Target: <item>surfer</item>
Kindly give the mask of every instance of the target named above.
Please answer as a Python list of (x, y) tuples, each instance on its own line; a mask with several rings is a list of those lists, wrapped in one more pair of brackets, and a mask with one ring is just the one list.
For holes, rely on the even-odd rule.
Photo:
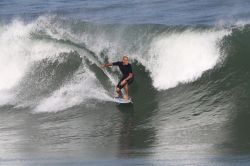
[(129, 62), (128, 56), (124, 55), (126, 56), (123, 56), (122, 61), (112, 62), (114, 63), (109, 63), (102, 65), (102, 67), (117, 66), (118, 66), (120, 70), (122, 73), (122, 77), (116, 86), (116, 91), (120, 98), (121, 96), (122, 98), (122, 94), (121, 90), (124, 86), (125, 90), (124, 100), (128, 100), (129, 96), (128, 91), (128, 85), (129, 85), (133, 82), (134, 78), (134, 76), (132, 72), (132, 67), (130, 63)]

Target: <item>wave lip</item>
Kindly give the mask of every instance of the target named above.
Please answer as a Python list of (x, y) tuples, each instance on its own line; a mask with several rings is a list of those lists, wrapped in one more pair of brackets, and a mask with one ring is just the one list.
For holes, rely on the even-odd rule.
[(176, 86), (180, 83), (184, 83), (196, 80), (198, 78), (202, 75), (203, 72), (214, 67), (220, 58), (220, 47), (219, 42), (225, 35), (229, 33), (228, 31), (224, 30), (217, 31), (213, 30), (200, 31), (190, 30), (185, 30), (187, 31), (177, 33), (173, 33), (158, 37), (159, 38), (154, 39), (149, 50), (149, 54), (148, 61), (146, 65), (151, 72), (151, 76), (153, 81), (153, 86), (160, 90), (171, 88)]

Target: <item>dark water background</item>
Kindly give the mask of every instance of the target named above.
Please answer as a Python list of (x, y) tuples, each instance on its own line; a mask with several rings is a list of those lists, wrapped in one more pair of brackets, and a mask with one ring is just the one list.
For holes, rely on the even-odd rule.
[[(0, 5), (0, 146), (0, 161), (2, 165), (146, 165), (249, 165), (250, 161), (250, 115), (249, 111), (250, 89), (250, 25), (250, 2), (246, 0), (236, 1), (192, 1), (188, 0), (168, 1), (140, 1), (82, 1), (78, 0), (66, 1), (33, 1), (29, 0), (17, 1), (1, 0)], [(114, 87), (120, 76), (117, 68), (102, 69), (99, 64), (120, 60), (123, 54), (129, 54), (136, 80), (130, 87), (130, 95), (134, 100), (134, 105), (116, 105), (112, 100)]]

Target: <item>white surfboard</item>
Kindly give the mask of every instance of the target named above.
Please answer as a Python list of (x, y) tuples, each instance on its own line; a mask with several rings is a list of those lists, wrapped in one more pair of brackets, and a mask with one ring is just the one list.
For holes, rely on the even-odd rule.
[(117, 97), (115, 97), (113, 98), (115, 103), (121, 104), (125, 104), (132, 103), (132, 101), (130, 97), (128, 100), (126, 100), (123, 98)]

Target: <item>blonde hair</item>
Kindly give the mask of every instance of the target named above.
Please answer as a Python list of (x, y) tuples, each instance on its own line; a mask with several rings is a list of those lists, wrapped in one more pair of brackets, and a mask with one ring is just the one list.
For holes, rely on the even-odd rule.
[(127, 55), (125, 55), (124, 54), (123, 59), (127, 58), (125, 59), (129, 59)]

